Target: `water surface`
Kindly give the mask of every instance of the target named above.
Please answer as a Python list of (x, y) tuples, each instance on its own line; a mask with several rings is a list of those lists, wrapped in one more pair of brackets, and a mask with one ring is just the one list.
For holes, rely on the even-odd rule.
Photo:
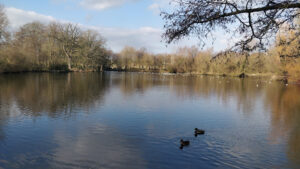
[[(294, 85), (286, 86), (278, 82), (261, 79), (246, 79), (200, 76), (196, 77), (137, 73), (123, 73), (109, 72), (107, 73), (78, 73), (60, 74), (36, 73), (0, 75), (0, 168), (129, 168), (133, 169), (152, 168), (172, 169), (179, 168), (299, 168), (300, 164), (300, 86)], [(194, 127), (206, 129), (206, 135), (194, 137)], [(181, 138), (191, 141), (191, 145), (179, 150), (179, 142)]]

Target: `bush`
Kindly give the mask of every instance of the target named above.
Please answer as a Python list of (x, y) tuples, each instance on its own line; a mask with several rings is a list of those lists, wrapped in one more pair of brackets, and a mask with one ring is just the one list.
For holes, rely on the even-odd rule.
[(51, 64), (49, 68), (50, 71), (69, 71), (68, 66), (66, 63), (54, 63), (56, 64)]
[(171, 73), (177, 73), (178, 72), (176, 67), (172, 66), (168, 67), (168, 72)]

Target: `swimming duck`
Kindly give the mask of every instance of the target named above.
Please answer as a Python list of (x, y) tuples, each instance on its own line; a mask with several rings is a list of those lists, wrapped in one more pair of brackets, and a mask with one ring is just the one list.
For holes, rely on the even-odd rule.
[(181, 147), (186, 146), (188, 146), (190, 143), (190, 141), (184, 141), (182, 138), (180, 141)]
[(195, 135), (201, 135), (205, 134), (205, 131), (197, 128), (195, 128)]

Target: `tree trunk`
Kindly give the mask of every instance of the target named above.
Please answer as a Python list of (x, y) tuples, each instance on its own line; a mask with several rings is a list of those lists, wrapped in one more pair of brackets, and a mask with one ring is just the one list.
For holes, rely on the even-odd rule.
[(103, 72), (103, 65), (99, 65), (101, 66), (98, 66), (98, 72)]
[(68, 56), (68, 62), (67, 60), (68, 67), (69, 72), (71, 69), (71, 60)]
[(245, 73), (247, 67), (249, 62), (248, 59), (248, 54), (245, 54), (245, 58), (242, 69), (242, 72)]
[(67, 51), (66, 52), (65, 48), (63, 44), (63, 50), (67, 57), (68, 70), (70, 71), (71, 69), (71, 58)]

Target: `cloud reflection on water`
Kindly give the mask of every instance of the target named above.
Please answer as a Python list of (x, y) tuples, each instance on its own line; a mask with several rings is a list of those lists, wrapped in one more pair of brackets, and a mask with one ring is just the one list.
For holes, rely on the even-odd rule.
[[(162, 76), (155, 74), (127, 73), (74, 73), (72, 74), (50, 74), (0, 75), (0, 152), (5, 152), (4, 142), (19, 135), (12, 135), (7, 128), (14, 124), (20, 124), (15, 120), (19, 117), (36, 120), (36, 126), (45, 127), (49, 135), (41, 137), (41, 141), (47, 138), (47, 148), (48, 154), (38, 153), (38, 149), (34, 149), (33, 153), (26, 153), (33, 156), (39, 154), (53, 167), (87, 167), (119, 168), (132, 164), (130, 168), (145, 168), (149, 167), (152, 156), (148, 153), (148, 149), (136, 143), (132, 140), (144, 138), (142, 145), (152, 144), (153, 152), (160, 152), (164, 157), (171, 156), (174, 151), (169, 149), (176, 144), (180, 136), (188, 136), (187, 126), (183, 126), (199, 116), (209, 119), (214, 116), (218, 121), (218, 117), (237, 119), (235, 126), (253, 126), (252, 130), (245, 128), (237, 129), (236, 137), (232, 137), (232, 132), (217, 128), (211, 131), (215, 136), (210, 135), (199, 145), (208, 147), (207, 157), (210, 161), (212, 157), (226, 159), (225, 154), (230, 155), (234, 158), (241, 158), (250, 153), (253, 160), (263, 159), (267, 152), (272, 151), (265, 148), (262, 140), (267, 137), (272, 149), (278, 145), (286, 144), (286, 157), (291, 163), (292, 167), (299, 165), (300, 153), (300, 87), (295, 85), (285, 86), (278, 82), (269, 83), (266, 79), (245, 79), (214, 77)], [(12, 149), (10, 155), (15, 156), (14, 160), (19, 160), (19, 164), (28, 163), (29, 158)], [(260, 126), (269, 125), (270, 129), (267, 136), (255, 134), (260, 132)], [(163, 148), (171, 152), (164, 152), (157, 147), (166, 144), (171, 140), (171, 146)], [(42, 125), (44, 116), (49, 124), (58, 126), (51, 127)], [(130, 126), (132, 117), (139, 117), (139, 121), (134, 121), (135, 126)], [(204, 110), (194, 110), (194, 108), (205, 108), (205, 106), (216, 106)], [(9, 156), (1, 155), (0, 159), (9, 160)], [(25, 133), (34, 134), (29, 128)], [(33, 149), (35, 140), (29, 146)], [(220, 146), (218, 150), (213, 150), (215, 146)], [(216, 110), (225, 112), (206, 112)], [(198, 156), (192, 152), (189, 156)], [(187, 106), (180, 108), (180, 104)], [(259, 88), (255, 85), (260, 82)], [(247, 118), (254, 121), (248, 122)], [(193, 147), (197, 150), (200, 147)], [(259, 143), (254, 139), (259, 139)], [(257, 144), (256, 148), (251, 148)]]

